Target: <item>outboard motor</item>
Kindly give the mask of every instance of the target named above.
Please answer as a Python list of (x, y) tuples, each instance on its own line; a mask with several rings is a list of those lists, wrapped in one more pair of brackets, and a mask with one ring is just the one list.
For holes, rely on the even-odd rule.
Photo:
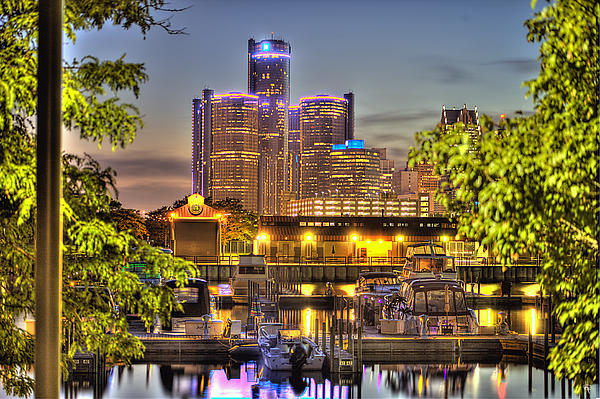
[(290, 352), (290, 362), (294, 370), (298, 370), (305, 364), (308, 357), (308, 352), (305, 345), (301, 343), (296, 343), (292, 348)]

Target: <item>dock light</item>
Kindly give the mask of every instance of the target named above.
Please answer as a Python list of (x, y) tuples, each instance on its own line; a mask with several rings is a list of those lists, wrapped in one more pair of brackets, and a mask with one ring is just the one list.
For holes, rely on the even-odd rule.
[(356, 242), (358, 240), (358, 236), (356, 235), (352, 235), (351, 240)]
[(372, 242), (369, 240), (368, 239), (366, 243), (369, 244)]
[(308, 241), (312, 241), (313, 238), (312, 235), (309, 234), (305, 236), (305, 240)]
[(447, 236), (443, 236), (441, 237), (443, 242), (447, 242), (448, 241), (448, 237)]
[(267, 235), (265, 234), (260, 234), (258, 237), (258, 239), (262, 241), (266, 241), (267, 239)]
[(220, 214), (216, 214), (216, 218), (220, 218), (223, 216)]
[(176, 217), (176, 213), (174, 212), (170, 214), (171, 219), (172, 218), (175, 218)]
[(397, 235), (396, 240), (400, 242), (404, 241), (404, 237), (402, 236), (398, 236)]
[(379, 244), (382, 244), (383, 242), (384, 241), (380, 239), (379, 242)]

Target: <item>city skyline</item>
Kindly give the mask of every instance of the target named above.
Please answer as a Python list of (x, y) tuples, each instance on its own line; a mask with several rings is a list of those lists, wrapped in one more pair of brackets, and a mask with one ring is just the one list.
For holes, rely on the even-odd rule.
[[(114, 58), (127, 51), (129, 60), (146, 63), (150, 80), (142, 89), (140, 100), (134, 102), (145, 116), (146, 125), (130, 149), (113, 153), (106, 146), (99, 152), (94, 145), (78, 142), (77, 135), (65, 135), (65, 150), (78, 153), (89, 152), (105, 166), (113, 166), (118, 172), (117, 183), (124, 206), (150, 210), (168, 204), (190, 193), (191, 137), (191, 98), (200, 97), (203, 88), (210, 87), (221, 93), (231, 91), (245, 92), (247, 73), (245, 60), (247, 40), (251, 35), (258, 41), (271, 38), (271, 31), (293, 45), (293, 58), (291, 64), (291, 104), (298, 104), (299, 97), (320, 94), (340, 95), (350, 90), (355, 93), (356, 137), (364, 140), (367, 147), (388, 147), (388, 159), (397, 160), (397, 169), (403, 165), (415, 132), (433, 127), (439, 120), (442, 104), (448, 107), (477, 106), (480, 112), (497, 118), (501, 112), (511, 116), (516, 110), (530, 111), (531, 107), (521, 83), (537, 74), (537, 47), (526, 42), (523, 21), (532, 14), (529, 3), (471, 4), (466, 8), (434, 1), (426, 6), (409, 3), (400, 5), (380, 2), (374, 6), (333, 1), (324, 4), (308, 3), (303, 10), (297, 5), (284, 5), (280, 10), (308, 17), (303, 21), (296, 17), (282, 22), (272, 18), (275, 13), (266, 2), (264, 9), (253, 11), (246, 5), (203, 4), (174, 15), (173, 24), (187, 27), (188, 36), (169, 36), (159, 31), (150, 33), (146, 41), (137, 38), (138, 33), (110, 29), (106, 32), (82, 34), (76, 47), (67, 46), (65, 58), (94, 51), (101, 57)], [(207, 39), (201, 35), (227, 17), (240, 22), (225, 34)], [(119, 39), (123, 45), (118, 49), (106, 45)], [(324, 21), (328, 10), (339, 11), (328, 21)], [(414, 22), (418, 15), (424, 16), (422, 26)], [(197, 15), (205, 15), (204, 25), (196, 21)]]

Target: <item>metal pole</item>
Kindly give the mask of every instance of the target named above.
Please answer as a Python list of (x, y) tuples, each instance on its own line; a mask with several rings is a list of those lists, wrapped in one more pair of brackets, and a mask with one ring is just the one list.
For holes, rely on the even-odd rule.
[(35, 337), (35, 397), (40, 398), (58, 398), (60, 390), (60, 364), (62, 273), (62, 221), (60, 209), (60, 202), (62, 195), (61, 172), (62, 132), (61, 99), (62, 65), (62, 20), (63, 4), (62, 0), (40, 0), (39, 5), (38, 101), (37, 133), (37, 162), (36, 166), (37, 186), (37, 226), (36, 230), (35, 303), (36, 332)]

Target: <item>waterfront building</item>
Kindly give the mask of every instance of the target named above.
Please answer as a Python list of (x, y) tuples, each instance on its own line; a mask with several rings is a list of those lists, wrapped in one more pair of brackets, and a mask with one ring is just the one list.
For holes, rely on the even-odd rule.
[[(348, 256), (364, 258), (369, 257), (403, 257), (407, 243), (430, 241), (444, 245), (454, 239), (457, 233), (456, 222), (448, 218), (388, 217), (364, 217), (302, 216), (260, 216), (259, 221), (259, 230), (254, 247), (256, 253), (264, 254), (270, 257), (281, 257), (288, 260), (297, 262), (303, 259), (311, 259), (335, 256), (340, 257)], [(271, 258), (270, 263), (275, 261)]]
[(211, 103), (213, 94), (213, 90), (204, 88), (202, 98), (196, 98), (192, 100), (192, 194), (197, 193), (206, 196), (210, 195), (211, 149), (212, 135), (211, 131), (212, 115)]
[(325, 95), (300, 98), (301, 152), (301, 171), (300, 198), (308, 198), (321, 195), (329, 189), (330, 170), (329, 169), (330, 153), (333, 144), (341, 144), (345, 142), (348, 99)]
[(288, 139), (288, 119), (290, 91), (290, 67), (291, 45), (283, 40), (275, 39), (264, 40), (256, 42), (252, 37), (248, 42), (248, 93), (257, 95), (259, 99), (259, 118), (258, 123), (260, 159), (259, 166), (259, 211), (266, 214), (276, 214), (280, 212), (281, 194), (289, 190)]
[(392, 183), (394, 192), (399, 195), (414, 193), (418, 192), (418, 171), (407, 168), (396, 170), (393, 175)]
[(344, 216), (373, 217), (387, 216), (394, 217), (401, 216), (400, 207), (400, 200), (392, 198), (381, 199), (379, 198), (354, 198), (346, 197), (332, 196), (330, 197), (322, 197), (291, 200), (287, 202), (284, 215), (291, 216)]
[(300, 114), (300, 105), (289, 105), (289, 133), (288, 138), (289, 170), (289, 190), (297, 194), (300, 192), (301, 141)]
[(239, 199), (246, 210), (258, 211), (258, 192), (256, 183), (258, 179), (258, 162), (259, 158), (258, 145), (258, 96), (238, 93), (214, 95), (212, 102), (212, 181), (211, 194), (214, 201), (222, 200), (228, 197)]
[(378, 150), (364, 148), (364, 140), (347, 140), (345, 144), (332, 144), (330, 154), (330, 163), (329, 184), (326, 191), (347, 198), (379, 198), (381, 193), (380, 186), (380, 154)]

